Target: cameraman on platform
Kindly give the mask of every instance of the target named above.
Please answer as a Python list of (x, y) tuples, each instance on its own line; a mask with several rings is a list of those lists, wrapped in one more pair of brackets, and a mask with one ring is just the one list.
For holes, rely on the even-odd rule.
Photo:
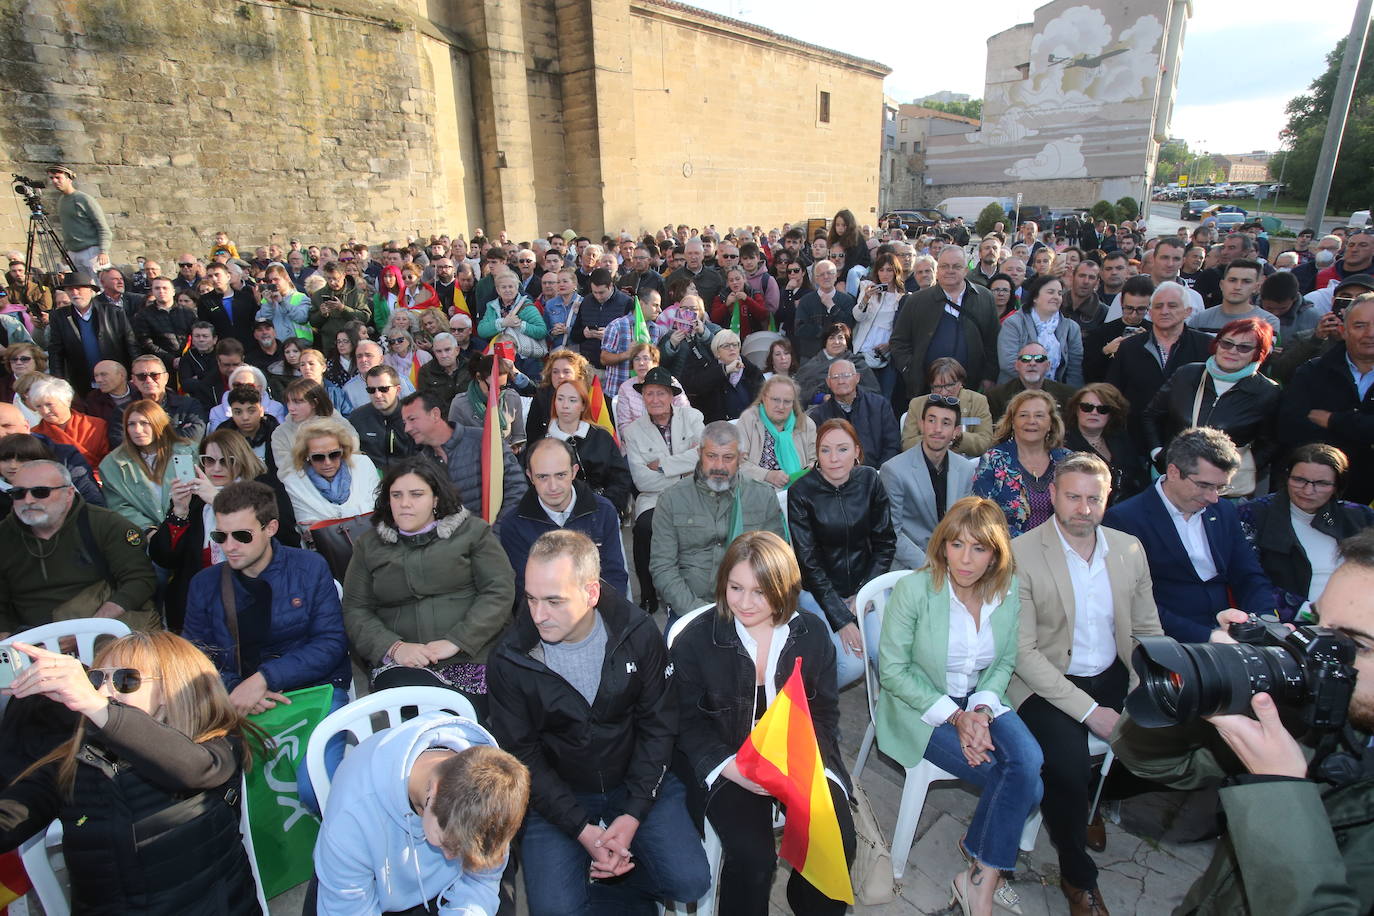
[(75, 173), (66, 165), (53, 165), (46, 170), (53, 185), (62, 195), (57, 209), (63, 240), (76, 270), (86, 270), (93, 276), (97, 276), (100, 268), (111, 265), (109, 255), (112, 239), (112, 230), (100, 204), (90, 195), (75, 188)]
[[(1174, 913), (1236, 914), (1251, 913), (1278, 916), (1313, 913), (1367, 914), (1374, 910), (1374, 750), (1370, 745), (1374, 713), (1374, 530), (1368, 530), (1341, 542), (1342, 561), (1314, 606), (1321, 624), (1354, 642), (1357, 678), (1348, 708), (1347, 750), (1351, 755), (1350, 777), (1342, 784), (1307, 777), (1312, 749), (1296, 740), (1282, 722), (1273, 698), (1261, 692), (1252, 699), (1254, 715), (1221, 715), (1160, 729), (1143, 727), (1126, 712), (1111, 741), (1120, 760), (1135, 774), (1184, 790), (1218, 784), (1228, 830), (1218, 843), (1212, 862)], [(1231, 609), (1217, 614), (1222, 625), (1246, 621), (1245, 613)], [(1223, 629), (1212, 633), (1211, 642), (1234, 643)]]

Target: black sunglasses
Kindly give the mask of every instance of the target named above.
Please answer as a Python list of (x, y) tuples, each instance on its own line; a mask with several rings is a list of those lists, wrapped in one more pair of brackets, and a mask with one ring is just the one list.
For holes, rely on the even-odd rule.
[(162, 678), (154, 676), (146, 676), (136, 669), (132, 668), (116, 668), (112, 669), (94, 668), (87, 672), (88, 680), (94, 689), (99, 690), (108, 678), (113, 689), (117, 692), (123, 694), (129, 694), (138, 691), (145, 680), (157, 680)]
[(1110, 406), (1103, 404), (1095, 404), (1081, 403), (1077, 406), (1080, 412), (1089, 413), (1097, 413), (1105, 416), (1113, 414), (1113, 410)]
[(51, 496), (54, 491), (67, 488), (71, 485), (64, 484), (59, 486), (13, 487), (8, 491), (15, 502), (24, 500), (27, 496), (31, 495), (38, 500), (45, 500)]
[(134, 373), (134, 378), (138, 380), (147, 380), (161, 378), (167, 374), (163, 372), (141, 372), (139, 373)]
[(331, 462), (340, 460), (343, 454), (342, 450), (334, 450), (327, 453), (313, 453), (308, 456), (311, 463), (317, 464), (327, 462)]
[(387, 386), (366, 387), (365, 390), (369, 395), (377, 393), (385, 393), (398, 386), (385, 385)]
[(1043, 363), (1048, 361), (1049, 357), (1043, 354), (1022, 354), (1016, 358), (1023, 363)]
[(252, 543), (255, 534), (252, 530), (244, 529), (233, 530), (228, 532), (216, 529), (209, 532), (210, 539), (216, 543), (221, 545), (227, 542), (231, 535), (238, 543), (248, 544)]

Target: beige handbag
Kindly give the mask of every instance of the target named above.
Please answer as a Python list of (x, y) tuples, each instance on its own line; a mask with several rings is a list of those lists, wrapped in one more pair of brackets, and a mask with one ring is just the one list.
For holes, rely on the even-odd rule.
[(856, 855), (851, 871), (851, 880), (858, 903), (868, 906), (883, 904), (894, 901), (899, 891), (894, 880), (890, 852), (866, 792), (857, 782), (853, 790), (853, 815), (856, 837)]

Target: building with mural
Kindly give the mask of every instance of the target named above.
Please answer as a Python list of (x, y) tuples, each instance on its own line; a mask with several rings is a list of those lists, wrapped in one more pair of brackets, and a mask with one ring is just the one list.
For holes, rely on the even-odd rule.
[(982, 122), (978, 128), (926, 138), (921, 186), (923, 206), (954, 196), (1014, 197), (1021, 192), (1025, 204), (1053, 207), (1089, 206), (1097, 200), (1131, 196), (1147, 206), (1158, 145), (1167, 139), (1190, 0), (1055, 0), (1036, 9), (1034, 20), (989, 37)]

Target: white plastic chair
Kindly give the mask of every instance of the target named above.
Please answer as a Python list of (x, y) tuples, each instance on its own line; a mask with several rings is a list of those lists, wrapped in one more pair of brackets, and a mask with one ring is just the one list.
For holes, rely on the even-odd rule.
[(857, 783), (876, 739), (875, 700), (878, 684), (876, 666), (869, 662), (870, 655), (866, 642), (867, 636), (864, 625), (865, 609), (870, 601), (881, 625), (886, 604), (898, 581), (911, 574), (912, 570), (896, 570), (881, 575), (864, 584), (855, 596), (855, 610), (858, 617), (861, 646), (865, 663), (865, 684), (870, 720), (861, 743), (853, 774), (853, 781)]
[[(1095, 817), (1104, 787), (1115, 758), (1114, 751), (1106, 741), (1089, 732), (1087, 739), (1088, 749), (1090, 757), (1103, 757), (1100, 775), (1088, 813), (1089, 822)], [(1028, 851), (1032, 849), (1043, 818), (1042, 811), (1038, 807), (1027, 823), (1022, 834), (1021, 849)]]
[(909, 414), (909, 411), (904, 411), (899, 420), (898, 427), (899, 431), (904, 431)]
[(788, 502), (787, 489), (778, 491), (777, 496), (784, 525), (786, 525), (788, 520)]
[(354, 701), (328, 715), (314, 730), (307, 746), (306, 759), (307, 771), (321, 811), (326, 811), (331, 780), (325, 764), (325, 750), (329, 739), (342, 732), (349, 732), (360, 742), (375, 733), (371, 719), (373, 714), (385, 713), (388, 728), (400, 725), (402, 708), (415, 707), (420, 712), (439, 710), (448, 711), (476, 722), (476, 714), (470, 702), (459, 693), (442, 687), (409, 686), (384, 689)]
[[(45, 832), (22, 843), (19, 848), (22, 862), (44, 911), (51, 916), (70, 916), (70, 903), (68, 889), (57, 877), (57, 862), (66, 870), (62, 852), (63, 829), (60, 820), (54, 820)], [(112, 618), (80, 618), (43, 625), (13, 635), (4, 644), (19, 642), (42, 647), (54, 652), (61, 652), (60, 641), (67, 637), (76, 637), (77, 657), (88, 667), (94, 660), (96, 640), (105, 636), (117, 638), (129, 635), (131, 631), (127, 624)]]

